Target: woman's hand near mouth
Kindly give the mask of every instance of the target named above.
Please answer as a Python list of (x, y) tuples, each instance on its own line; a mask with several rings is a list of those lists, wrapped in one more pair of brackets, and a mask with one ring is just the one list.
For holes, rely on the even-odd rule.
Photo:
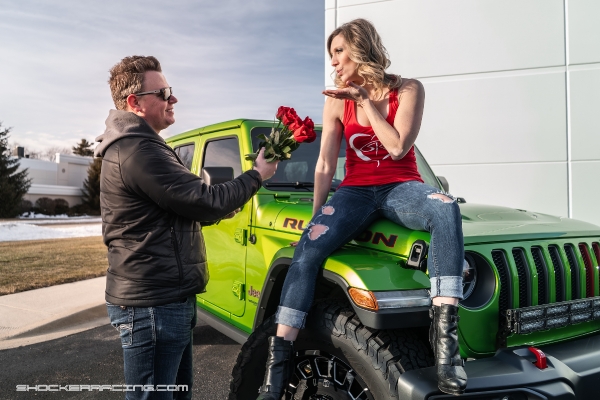
[(332, 89), (324, 90), (322, 93), (327, 96), (336, 99), (345, 99), (353, 101), (357, 103), (357, 105), (362, 106), (363, 102), (369, 99), (368, 93), (365, 88), (358, 85), (351, 81), (346, 82), (348, 87), (340, 89)]

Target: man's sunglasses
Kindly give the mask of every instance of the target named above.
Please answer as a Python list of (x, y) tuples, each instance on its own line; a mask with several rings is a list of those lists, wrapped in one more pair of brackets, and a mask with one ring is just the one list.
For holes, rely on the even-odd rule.
[(134, 93), (134, 95), (139, 96), (149, 94), (157, 94), (158, 97), (162, 97), (163, 101), (168, 101), (171, 97), (173, 93), (172, 88), (173, 87), (168, 87), (164, 88), (151, 91), (142, 92), (138, 93)]

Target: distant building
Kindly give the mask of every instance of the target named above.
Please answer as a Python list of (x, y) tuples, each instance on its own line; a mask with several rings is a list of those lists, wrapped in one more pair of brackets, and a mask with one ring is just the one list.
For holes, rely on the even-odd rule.
[(21, 149), (16, 149), (15, 154), (19, 159), (19, 170), (28, 169), (28, 176), (32, 181), (30, 189), (23, 199), (31, 201), (34, 205), (36, 200), (42, 197), (46, 197), (54, 199), (60, 198), (65, 200), (72, 206), (81, 203), (83, 184), (87, 176), (87, 170), (93, 158), (74, 155), (56, 154), (56, 162), (35, 159), (25, 158)]

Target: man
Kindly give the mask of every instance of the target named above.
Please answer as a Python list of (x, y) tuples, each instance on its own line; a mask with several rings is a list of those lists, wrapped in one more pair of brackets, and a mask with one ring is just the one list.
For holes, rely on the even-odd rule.
[(175, 153), (159, 135), (160, 131), (175, 123), (174, 106), (177, 100), (162, 73), (160, 64), (155, 57), (132, 56), (123, 59), (111, 69), (109, 83), (116, 110), (111, 110), (106, 121), (106, 132), (96, 139), (99, 143), (94, 154), (102, 159), (100, 194), (104, 241), (108, 248), (109, 267), (107, 272), (106, 301), (111, 324), (120, 332), (124, 358), (125, 383), (129, 385), (152, 385), (155, 390), (171, 385), (187, 385), (187, 391), (175, 392), (142, 391), (138, 386), (135, 392), (127, 392), (126, 399), (190, 399), (193, 380), (192, 357), (192, 331), (196, 321), (195, 295), (204, 291), (208, 278), (207, 262), (200, 221), (212, 222), (235, 215), (235, 211), (250, 199), (261, 186), (262, 180), (270, 178), (275, 172), (277, 163), (267, 163), (262, 153), (256, 161), (254, 169), (225, 184), (206, 186), (200, 179), (185, 168)]

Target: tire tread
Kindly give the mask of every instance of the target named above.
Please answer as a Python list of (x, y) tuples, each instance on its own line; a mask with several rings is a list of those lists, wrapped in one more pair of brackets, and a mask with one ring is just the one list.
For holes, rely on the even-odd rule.
[[(307, 328), (320, 334), (335, 337), (339, 340), (347, 340), (356, 351), (362, 360), (380, 374), (382, 381), (386, 383), (389, 399), (397, 399), (397, 385), (399, 376), (407, 371), (435, 365), (430, 349), (417, 332), (409, 329), (399, 330), (379, 330), (367, 327), (363, 325), (350, 305), (331, 299), (326, 299), (315, 303), (309, 314), (307, 322)], [(232, 378), (230, 384), (229, 400), (235, 400), (256, 399), (259, 385), (255, 383), (249, 381), (253, 378), (248, 376), (252, 371), (259, 372), (256, 364), (264, 347), (264, 358), (266, 363), (266, 343), (269, 336), (275, 335), (275, 317), (271, 316), (265, 320), (263, 324), (252, 333), (241, 349), (232, 372)], [(252, 391), (256, 386), (256, 392), (247, 394)]]
[(388, 392), (392, 399), (396, 399), (397, 381), (401, 374), (407, 371), (427, 367), (434, 365), (434, 361), (429, 348), (414, 331), (409, 329), (399, 330), (379, 330), (367, 327), (362, 324), (353, 310), (348, 304), (342, 304), (334, 300), (324, 300), (315, 305), (308, 319), (307, 326), (316, 327), (323, 321), (326, 327), (335, 327), (330, 332), (336, 336), (345, 336), (359, 353), (363, 353), (371, 362), (371, 366), (380, 372), (388, 384)]

